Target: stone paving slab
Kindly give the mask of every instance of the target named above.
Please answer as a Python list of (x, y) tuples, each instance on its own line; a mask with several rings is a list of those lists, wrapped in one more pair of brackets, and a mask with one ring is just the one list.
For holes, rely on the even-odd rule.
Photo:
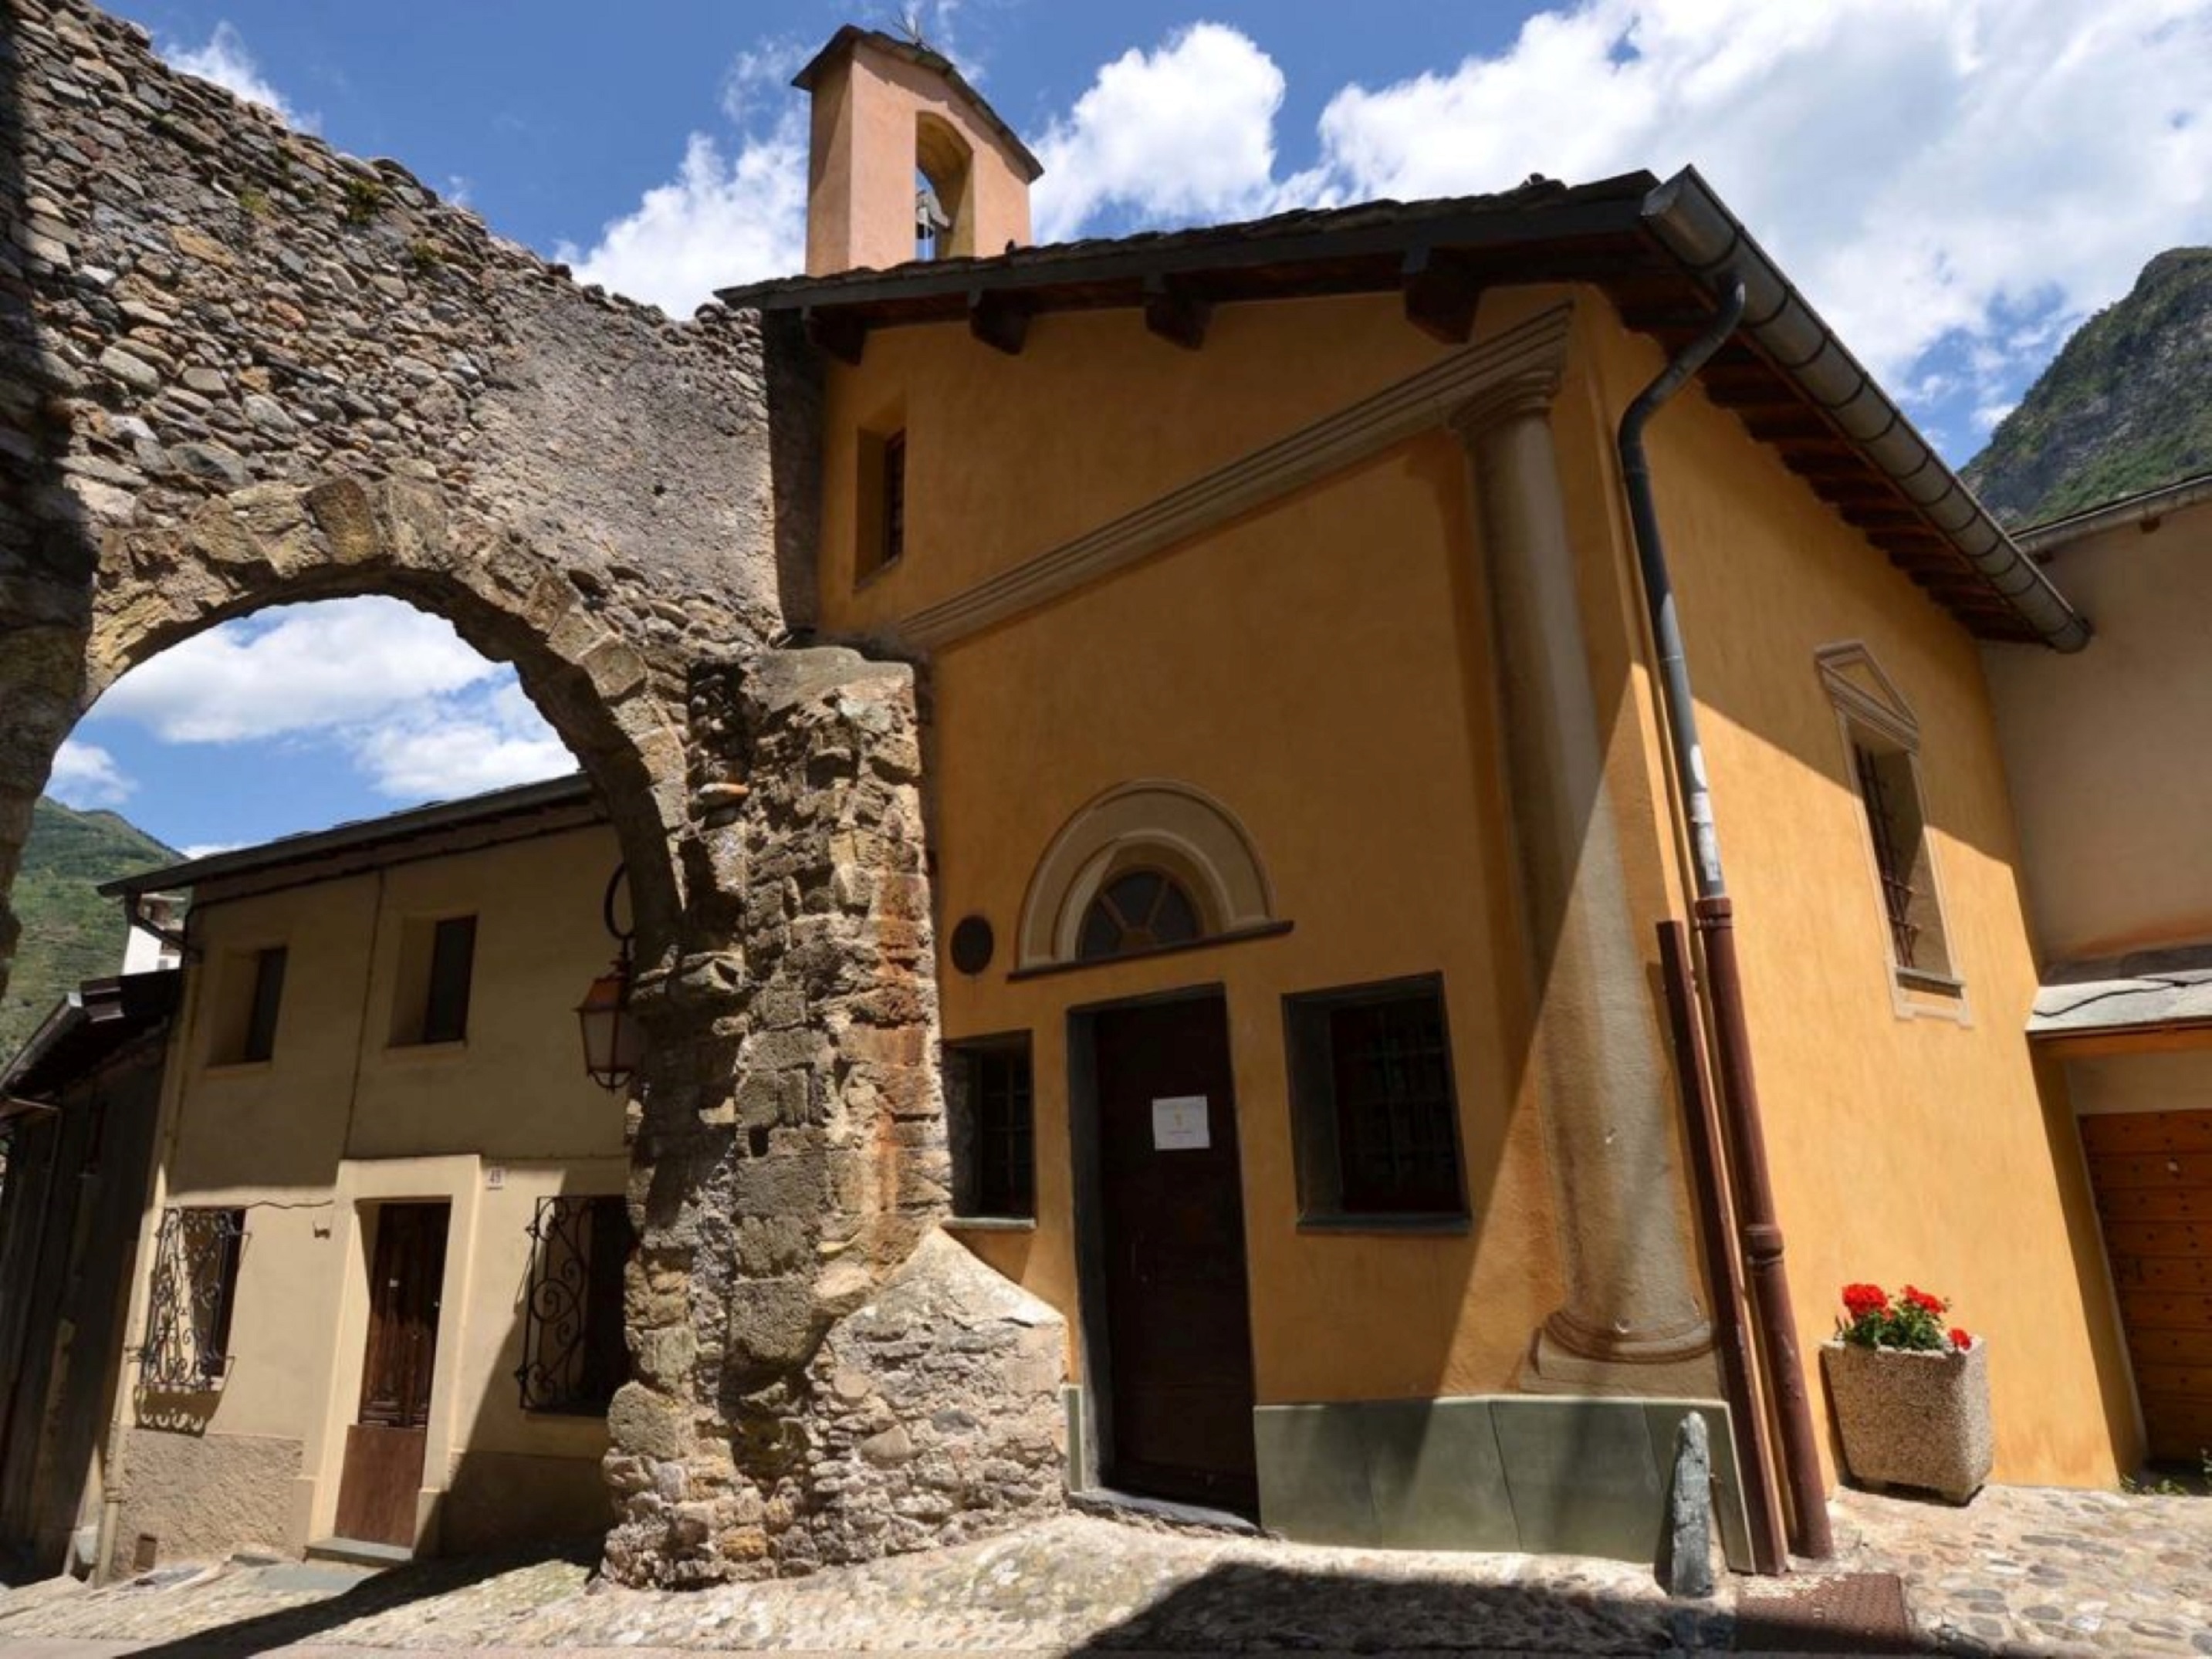
[[(0, 1593), (0, 1659), (100, 1659), (152, 1650), (170, 1659), (282, 1650), (295, 1659), (444, 1650), (544, 1659), (721, 1651), (791, 1658), (805, 1653), (1177, 1654), (1295, 1650), (1304, 1653), (1652, 1654), (1731, 1651), (1738, 1594), (1765, 1582), (1731, 1577), (1711, 1603), (1673, 1602), (1638, 1565), (1578, 1559), (1318, 1548), (1151, 1527), (1074, 1513), (987, 1541), (787, 1581), (676, 1593), (631, 1591), (593, 1582), (588, 1544), (562, 1554), (435, 1562), (373, 1578), (337, 1596), (296, 1590), (297, 1570), (233, 1563), (161, 1587), (40, 1585)], [(2212, 1500), (1996, 1488), (1963, 1509), (1846, 1492), (1832, 1509), (1841, 1548), (1833, 1571), (1899, 1571), (1923, 1651), (2008, 1655), (2212, 1655)]]

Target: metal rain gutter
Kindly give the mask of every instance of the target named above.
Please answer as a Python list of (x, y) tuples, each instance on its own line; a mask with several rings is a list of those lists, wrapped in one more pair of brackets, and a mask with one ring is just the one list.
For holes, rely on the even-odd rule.
[(1747, 292), (1744, 330), (1772, 362), (1889, 477), (2044, 643), (2060, 652), (2078, 652), (2091, 638), (2090, 625), (1976, 499), (1768, 257), (1698, 173), (1689, 167), (1650, 193), (1642, 211), (1647, 229), (1718, 298), (1729, 274), (1741, 277)]
[(2103, 530), (2134, 525), (2146, 531), (2154, 530), (2166, 515), (2212, 500), (2212, 474), (2202, 474), (2021, 529), (2014, 537), (2018, 544), (2039, 559), (2057, 551), (2074, 542)]

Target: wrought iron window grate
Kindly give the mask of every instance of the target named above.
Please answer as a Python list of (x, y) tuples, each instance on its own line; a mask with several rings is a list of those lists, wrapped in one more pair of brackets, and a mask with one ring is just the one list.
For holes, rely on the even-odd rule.
[(534, 1245), (525, 1309), (522, 1361), (516, 1371), (523, 1408), (532, 1412), (589, 1413), (604, 1410), (628, 1374), (628, 1356), (624, 1333), (623, 1273), (632, 1240), (626, 1205), (621, 1197), (561, 1197), (539, 1200), (529, 1231)]
[(1907, 969), (1917, 966), (1917, 949), (1921, 930), (1913, 915), (1918, 895), (1911, 883), (1911, 871), (1881, 757), (1863, 744), (1854, 744), (1854, 755), (1898, 965)]
[(245, 1231), (243, 1209), (179, 1206), (164, 1211), (158, 1235), (151, 1283), (146, 1340), (140, 1352), (142, 1385), (151, 1389), (198, 1392), (217, 1387), (228, 1374), (233, 1308)]

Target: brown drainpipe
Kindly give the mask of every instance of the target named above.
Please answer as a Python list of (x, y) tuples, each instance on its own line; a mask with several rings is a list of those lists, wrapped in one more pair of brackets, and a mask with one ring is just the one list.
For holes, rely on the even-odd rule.
[(1745, 1307), (1742, 1269), (1729, 1217), (1723, 1146), (1699, 1022), (1688, 928), (1671, 917), (1657, 925), (1660, 954), (1696, 1192), (1702, 1244), (1712, 1275), (1717, 1346), (1730, 1413), (1736, 1465), (1744, 1490), (1753, 1568), (1764, 1575), (1788, 1571), (1783, 1506), (1772, 1480), (1766, 1415), (1759, 1401)]
[(1784, 1260), (1784, 1239), (1775, 1212), (1735, 944), (1732, 903), (1726, 892), (1686, 660), (1659, 528), (1643, 432), (1649, 421), (1727, 340), (1744, 318), (1747, 285), (1730, 270), (1720, 277), (1721, 303), (1709, 327), (1675, 356), (1623, 413), (1617, 447), (1656, 653), (1668, 737), (1688, 827), (1696, 890), (1692, 915), (1699, 940), (1736, 1215), (1736, 1229), (1758, 1313), (1761, 1352), (1781, 1443), (1783, 1470), (1793, 1523), (1790, 1542), (1800, 1555), (1820, 1559), (1833, 1553), (1825, 1487)]

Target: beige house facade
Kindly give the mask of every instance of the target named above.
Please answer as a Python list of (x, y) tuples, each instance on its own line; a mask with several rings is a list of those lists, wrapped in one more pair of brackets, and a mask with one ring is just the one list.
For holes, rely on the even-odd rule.
[(368, 1559), (604, 1530), (605, 1403), (623, 1373), (619, 1278), (629, 1251), (622, 1102), (585, 1076), (574, 1006), (613, 953), (600, 902), (619, 861), (613, 840), (581, 780), (564, 780), (152, 872), (129, 890), (188, 888), (192, 895), (181, 1010), (169, 1048), (100, 1527), (111, 1565), (207, 1555), (253, 1544), (295, 1555), (328, 1540)]
[(2198, 477), (2025, 532), (2020, 539), (2097, 620), (2098, 641), (2075, 663), (1996, 651), (1987, 663), (2024, 849), (2021, 875), (2036, 928), (2043, 977), (2030, 1030), (2045, 1066), (2063, 1073), (2096, 1200), (2096, 1225), (2083, 1229), (2077, 1245), (2104, 1271), (2126, 1334), (2129, 1393), (2150, 1455), (2199, 1474), (2212, 1441), (2212, 862), (2204, 856), (2205, 824), (2212, 820), (2212, 678), (2203, 672), (2212, 640), (2212, 479)]

